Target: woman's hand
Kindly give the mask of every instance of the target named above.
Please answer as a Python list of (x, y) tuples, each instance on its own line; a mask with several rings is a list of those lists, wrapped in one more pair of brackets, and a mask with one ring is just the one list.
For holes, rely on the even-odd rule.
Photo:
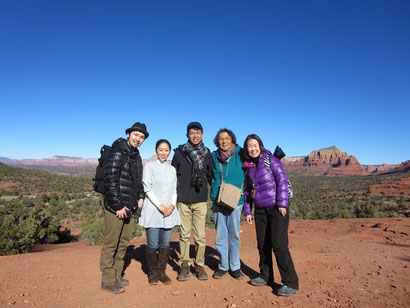
[(246, 215), (246, 220), (248, 224), (253, 224), (252, 219), (252, 215)]
[(282, 216), (286, 216), (287, 211), (286, 208), (280, 207), (278, 209), (280, 213)]
[(169, 209), (165, 206), (161, 204), (161, 205), (158, 206), (158, 210), (165, 216), (167, 216), (166, 214), (168, 210)]
[(163, 214), (166, 216), (167, 216), (171, 215), (173, 211), (175, 208), (176, 207), (172, 204), (168, 206), (167, 209), (166, 213)]

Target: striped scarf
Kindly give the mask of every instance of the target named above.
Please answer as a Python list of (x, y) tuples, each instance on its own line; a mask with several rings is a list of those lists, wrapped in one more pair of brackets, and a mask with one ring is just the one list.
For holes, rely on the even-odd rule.
[(230, 150), (226, 151), (224, 151), (220, 149), (218, 149), (219, 154), (219, 158), (222, 163), (226, 163), (226, 162), (232, 155), (235, 151), (236, 149), (236, 145), (234, 145)]
[(184, 146), (183, 149), (187, 154), (191, 160), (193, 165), (193, 172), (197, 172), (203, 169), (204, 167), (204, 160), (205, 156), (208, 152), (208, 150), (204, 145), (202, 141), (199, 144), (194, 147), (191, 143), (187, 142)]

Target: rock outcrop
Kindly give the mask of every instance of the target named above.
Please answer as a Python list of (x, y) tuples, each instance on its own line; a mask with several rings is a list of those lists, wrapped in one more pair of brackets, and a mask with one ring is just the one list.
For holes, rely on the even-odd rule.
[(367, 175), (369, 174), (363, 166), (358, 162), (357, 158), (345, 152), (334, 146), (312, 152), (304, 157), (283, 159), (283, 163), (286, 171), (290, 173), (301, 173), (309, 175), (345, 176), (348, 175)]
[(379, 174), (389, 172), (393, 170), (398, 165), (390, 165), (385, 163), (381, 165), (370, 165), (364, 166), (367, 171), (368, 172), (374, 174)]

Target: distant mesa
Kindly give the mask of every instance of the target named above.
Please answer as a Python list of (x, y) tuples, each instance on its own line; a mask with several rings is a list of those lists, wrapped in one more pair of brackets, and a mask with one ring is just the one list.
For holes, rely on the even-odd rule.
[(380, 166), (364, 166), (360, 164), (356, 157), (340, 150), (337, 146), (334, 146), (325, 148), (311, 152), (306, 157), (292, 157), (283, 159), (283, 164), (287, 172), (290, 173), (309, 175), (343, 176), (354, 175), (364, 175), (385, 173), (395, 170), (396, 165), (392, 165), (384, 164)]
[(4, 163), (14, 166), (42, 166), (65, 167), (74, 167), (92, 165), (98, 165), (98, 159), (94, 158), (69, 157), (69, 156), (54, 156), (50, 158), (41, 159), (37, 160), (35, 159), (13, 160), (8, 162), (4, 160)]

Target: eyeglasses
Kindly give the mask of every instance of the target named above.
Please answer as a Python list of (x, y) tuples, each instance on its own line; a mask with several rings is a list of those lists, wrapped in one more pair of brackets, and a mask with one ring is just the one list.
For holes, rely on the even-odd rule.
[(231, 138), (229, 137), (225, 138), (219, 138), (218, 141), (231, 141)]

